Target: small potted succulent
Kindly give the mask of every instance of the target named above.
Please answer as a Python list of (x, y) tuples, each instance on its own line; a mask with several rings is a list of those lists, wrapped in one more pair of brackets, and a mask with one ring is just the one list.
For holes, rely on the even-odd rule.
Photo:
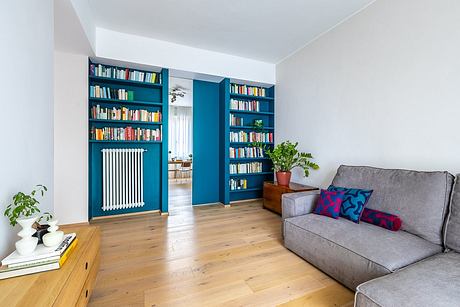
[(291, 170), (296, 167), (300, 167), (303, 169), (305, 177), (309, 177), (310, 169), (316, 170), (320, 168), (316, 163), (309, 161), (314, 157), (309, 153), (299, 152), (297, 148), (298, 143), (292, 143), (288, 140), (277, 145), (273, 149), (267, 148), (265, 151), (267, 155), (272, 161), (278, 184), (285, 186), (289, 186), (291, 175)]
[(31, 254), (35, 249), (38, 243), (38, 237), (32, 237), (35, 233), (39, 225), (38, 222), (43, 219), (49, 220), (53, 217), (47, 212), (39, 216), (40, 210), (38, 207), (39, 202), (35, 197), (38, 192), (43, 197), (47, 189), (45, 185), (37, 185), (35, 189), (29, 194), (27, 194), (20, 192), (13, 196), (12, 203), (7, 206), (4, 215), (8, 218), (10, 223), (13, 227), (17, 224), (21, 225), (22, 229), (18, 234), (22, 239), (16, 242), (15, 246), (19, 254), (24, 255)]

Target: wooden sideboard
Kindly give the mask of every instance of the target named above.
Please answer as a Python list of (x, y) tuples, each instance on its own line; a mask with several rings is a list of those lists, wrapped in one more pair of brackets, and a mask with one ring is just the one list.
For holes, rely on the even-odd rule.
[(0, 306), (32, 306), (36, 307), (43, 306), (86, 306), (88, 302), (94, 286), (99, 268), (100, 254), (100, 231), (98, 227), (92, 226), (70, 226), (61, 228), (66, 233), (76, 232), (78, 240), (77, 245), (61, 268), (57, 270), (39, 273), (7, 279), (0, 281)]
[(308, 191), (318, 190), (318, 188), (300, 184), (292, 182), (287, 186), (278, 185), (278, 182), (266, 181), (264, 185), (263, 191), (264, 203), (263, 207), (282, 215), (282, 207), (281, 200), (282, 194), (286, 193), (290, 193)]

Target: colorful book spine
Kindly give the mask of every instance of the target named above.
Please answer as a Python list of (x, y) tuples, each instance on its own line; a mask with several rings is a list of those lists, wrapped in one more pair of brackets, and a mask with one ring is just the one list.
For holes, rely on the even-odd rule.
[(238, 158), (260, 158), (264, 157), (264, 153), (262, 148), (258, 147), (244, 147), (238, 148), (230, 147), (230, 157), (231, 159)]
[(136, 110), (125, 107), (116, 108), (116, 107), (111, 108), (103, 107), (102, 108), (99, 104), (91, 107), (90, 113), (91, 119), (114, 120), (123, 120), (134, 121), (147, 122), (160, 123), (162, 120), (162, 115), (160, 111), (150, 111), (143, 109), (138, 109)]
[(239, 190), (243, 190), (247, 189), (247, 179), (230, 179), (230, 190), (232, 191)]
[(123, 128), (115, 127), (106, 127), (100, 128), (92, 127), (90, 133), (90, 138), (93, 140), (98, 140), (121, 141), (162, 141), (162, 131), (161, 127), (156, 129), (135, 128), (128, 126)]
[(242, 174), (259, 173), (263, 172), (263, 166), (261, 162), (251, 162), (249, 163), (242, 163), (230, 164), (230, 174)]
[(90, 64), (89, 71), (90, 76), (109, 78), (115, 79), (126, 80), (149, 83), (156, 83), (161, 84), (161, 74), (154, 72), (146, 72), (138, 70), (131, 69), (125, 68), (121, 68), (99, 64)]
[(236, 132), (232, 131), (230, 133), (230, 142), (256, 142), (269, 143), (273, 142), (273, 133), (269, 132), (252, 132), (240, 131)]
[(111, 99), (118, 100), (130, 101), (134, 100), (134, 92), (121, 88), (116, 89), (103, 86), (95, 85), (91, 85), (90, 88), (90, 97), (93, 98)]
[(259, 101), (253, 100), (250, 101), (244, 100), (231, 99), (230, 102), (230, 110), (236, 110), (247, 111), (260, 112), (260, 105)]
[(250, 95), (253, 96), (266, 97), (266, 89), (261, 87), (243, 85), (235, 84), (230, 84), (230, 92), (234, 94)]

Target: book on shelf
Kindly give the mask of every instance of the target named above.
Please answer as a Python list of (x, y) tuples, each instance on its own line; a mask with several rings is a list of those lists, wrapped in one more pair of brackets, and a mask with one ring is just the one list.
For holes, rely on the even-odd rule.
[(106, 99), (123, 100), (130, 101), (134, 100), (134, 92), (121, 88), (111, 88), (103, 86), (95, 85), (91, 85), (90, 88), (90, 98), (101, 98)]
[(229, 153), (230, 158), (260, 158), (264, 157), (264, 155), (263, 148), (259, 147), (242, 147), (240, 148), (230, 147), (230, 155)]
[(127, 80), (140, 82), (153, 83), (161, 83), (161, 74), (154, 72), (146, 72), (133, 69), (123, 68), (99, 64), (90, 64), (90, 76), (103, 77), (123, 80)]
[(247, 163), (239, 163), (231, 164), (229, 165), (230, 169), (230, 174), (242, 174), (255, 173), (259, 173), (263, 172), (263, 166), (261, 162), (251, 162)]
[(2, 261), (0, 269), (0, 280), (8, 278), (41, 272), (58, 269), (63, 266), (69, 256), (76, 247), (78, 240), (75, 233), (65, 234), (63, 241), (56, 247), (47, 247), (42, 244), (37, 245), (36, 249), (32, 254), (24, 256), (20, 255), (15, 251), (5, 258)]
[(230, 126), (244, 126), (244, 119), (242, 117), (238, 117), (233, 114), (230, 114)]
[(135, 110), (127, 107), (114, 107), (112, 108), (102, 107), (99, 105), (91, 107), (90, 113), (91, 115), (91, 119), (117, 120), (123, 121), (130, 121), (151, 122), (158, 123), (162, 121), (162, 115), (160, 111), (150, 111), (143, 109), (139, 109)]
[(236, 132), (234, 131), (230, 131), (230, 142), (256, 142), (269, 143), (273, 142), (273, 133), (271, 132), (258, 132), (250, 131), (252, 132), (240, 131)]
[(246, 100), (230, 99), (230, 110), (250, 111), (256, 112), (260, 112), (260, 105), (259, 101), (254, 100), (248, 101)]
[(230, 92), (234, 94), (238, 94), (249, 95), (255, 96), (266, 97), (266, 89), (262, 87), (250, 86), (246, 85), (234, 84), (230, 84)]
[(247, 179), (232, 179), (234, 178), (230, 179), (230, 190), (232, 191), (239, 190), (243, 190), (247, 189)]
[(99, 140), (122, 141), (162, 141), (162, 127), (155, 129), (139, 128), (135, 128), (128, 126), (123, 128), (115, 127), (106, 127), (100, 128), (92, 127), (90, 133), (90, 140)]

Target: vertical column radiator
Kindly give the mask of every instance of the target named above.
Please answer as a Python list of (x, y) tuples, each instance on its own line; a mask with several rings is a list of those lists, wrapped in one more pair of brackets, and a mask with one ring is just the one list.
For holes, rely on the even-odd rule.
[(103, 160), (102, 167), (103, 195), (102, 211), (141, 207), (144, 206), (143, 185), (143, 154), (146, 150), (138, 148), (133, 148), (129, 149), (102, 149)]

